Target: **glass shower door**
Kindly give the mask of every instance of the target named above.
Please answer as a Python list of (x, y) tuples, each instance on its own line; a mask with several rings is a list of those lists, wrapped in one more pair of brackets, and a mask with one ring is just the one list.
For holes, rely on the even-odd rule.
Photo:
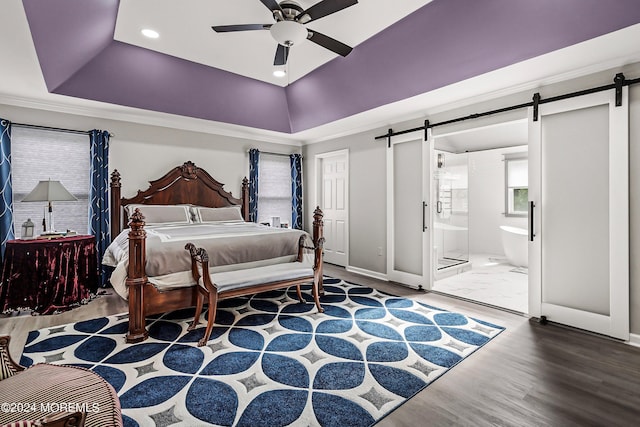
[(438, 270), (439, 270), (469, 262), (468, 204), (468, 153), (457, 154), (434, 150), (434, 174), (433, 189), (435, 197), (433, 237), (435, 262)]

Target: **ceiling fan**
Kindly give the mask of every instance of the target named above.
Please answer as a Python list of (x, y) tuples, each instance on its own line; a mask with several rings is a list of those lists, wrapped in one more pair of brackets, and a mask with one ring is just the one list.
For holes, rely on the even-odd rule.
[(290, 47), (301, 43), (307, 39), (342, 56), (346, 56), (351, 52), (352, 48), (343, 43), (321, 33), (305, 27), (307, 23), (345, 9), (358, 3), (357, 0), (323, 0), (305, 10), (296, 3), (290, 0), (284, 0), (279, 3), (275, 0), (260, 0), (272, 13), (276, 22), (272, 24), (249, 24), (212, 26), (213, 30), (219, 33), (256, 30), (269, 30), (272, 36), (278, 43), (274, 62), (274, 66), (286, 65)]

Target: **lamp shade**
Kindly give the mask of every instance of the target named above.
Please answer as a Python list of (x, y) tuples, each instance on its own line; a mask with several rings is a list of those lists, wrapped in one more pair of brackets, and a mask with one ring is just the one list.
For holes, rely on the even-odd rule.
[(49, 201), (75, 201), (78, 199), (70, 193), (62, 184), (60, 181), (46, 180), (48, 181), (40, 181), (32, 191), (22, 200), (24, 202)]

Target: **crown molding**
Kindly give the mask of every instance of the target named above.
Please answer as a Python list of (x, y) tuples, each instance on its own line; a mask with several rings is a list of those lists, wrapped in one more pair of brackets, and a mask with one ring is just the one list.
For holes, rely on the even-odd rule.
[(60, 100), (32, 98), (0, 93), (0, 103), (13, 106), (87, 117), (105, 119), (130, 123), (169, 128), (259, 141), (290, 146), (301, 147), (302, 143), (292, 135), (257, 129), (219, 122), (133, 108), (85, 100), (76, 100), (72, 103), (64, 101), (62, 95), (46, 94)]

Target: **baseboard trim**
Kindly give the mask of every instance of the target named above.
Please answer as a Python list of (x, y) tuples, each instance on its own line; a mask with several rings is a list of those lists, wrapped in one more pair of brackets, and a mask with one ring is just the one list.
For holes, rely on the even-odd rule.
[(640, 347), (640, 334), (630, 334), (629, 337), (629, 341), (625, 342), (628, 344), (636, 347)]
[(351, 266), (346, 266), (345, 269), (346, 271), (357, 274), (373, 278), (384, 281), (389, 281), (386, 274), (365, 269), (357, 267)]

